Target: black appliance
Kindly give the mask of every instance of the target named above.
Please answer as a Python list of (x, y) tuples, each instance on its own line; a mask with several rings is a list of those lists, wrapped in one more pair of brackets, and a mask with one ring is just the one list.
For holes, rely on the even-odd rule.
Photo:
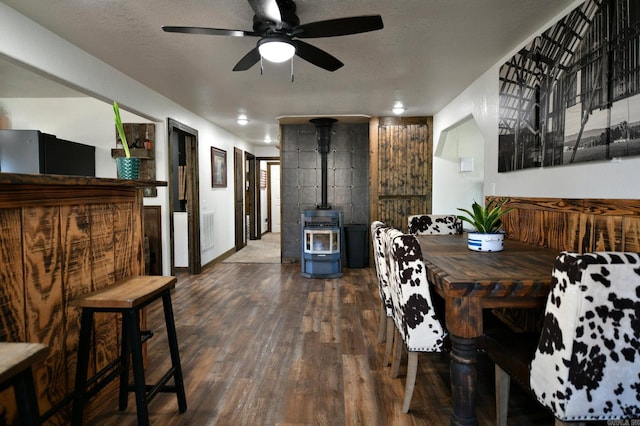
[(10, 130), (2, 129), (0, 133), (0, 172), (32, 174), (51, 174), (95, 177), (95, 147), (58, 138), (54, 135), (35, 130)]

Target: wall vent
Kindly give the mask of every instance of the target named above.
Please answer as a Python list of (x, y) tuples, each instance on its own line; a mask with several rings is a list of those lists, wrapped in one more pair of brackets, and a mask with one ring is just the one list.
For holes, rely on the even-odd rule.
[(201, 226), (201, 239), (202, 249), (205, 250), (210, 249), (214, 247), (214, 212), (207, 212), (203, 214)]

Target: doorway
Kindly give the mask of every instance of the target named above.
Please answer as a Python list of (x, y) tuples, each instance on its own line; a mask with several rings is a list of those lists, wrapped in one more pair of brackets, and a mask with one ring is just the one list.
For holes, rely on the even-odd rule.
[(245, 199), (245, 210), (247, 217), (248, 226), (247, 227), (247, 240), (254, 240), (260, 238), (260, 225), (255, 222), (260, 219), (257, 210), (260, 204), (256, 202), (256, 180), (257, 176), (256, 169), (256, 157), (252, 154), (245, 152), (245, 168), (246, 172), (245, 181), (246, 188)]
[(239, 251), (246, 245), (244, 235), (245, 237), (244, 202), (244, 187), (245, 189), (243, 170), (243, 153), (241, 149), (234, 147), (234, 206), (235, 228), (235, 250)]
[(162, 275), (163, 268), (162, 261), (162, 238), (161, 215), (161, 206), (143, 206), (145, 243), (145, 275)]
[[(254, 213), (256, 230), (256, 239), (260, 239), (265, 232), (280, 233), (280, 174), (279, 169), (280, 157), (255, 157), (253, 162), (255, 171), (253, 176), (255, 191)], [(273, 198), (274, 196), (278, 199), (274, 202)], [(273, 229), (275, 220), (276, 230)], [(277, 186), (277, 190), (273, 189)]]
[(201, 270), (200, 229), (198, 146), (198, 131), (179, 122), (169, 118), (168, 122), (169, 144), (169, 177), (170, 211), (171, 270), (173, 275), (178, 270), (187, 270), (191, 274), (199, 274)]
[(268, 231), (275, 233), (281, 233), (281, 217), (280, 184), (280, 162), (267, 162), (267, 209), (269, 213), (268, 222)]

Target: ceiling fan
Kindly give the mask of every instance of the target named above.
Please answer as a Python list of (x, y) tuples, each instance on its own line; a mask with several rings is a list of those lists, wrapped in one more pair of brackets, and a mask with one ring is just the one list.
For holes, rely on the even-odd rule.
[(383, 23), (380, 15), (372, 15), (349, 17), (318, 21), (300, 25), (300, 21), (296, 13), (296, 3), (292, 0), (247, 0), (255, 13), (253, 20), (253, 31), (222, 29), (202, 27), (170, 26), (162, 26), (165, 32), (243, 37), (259, 37), (256, 47), (247, 53), (234, 67), (232, 71), (241, 71), (248, 70), (263, 58), (275, 62), (283, 62), (291, 58), (295, 55), (319, 67), (329, 71), (335, 71), (344, 65), (341, 61), (328, 53), (299, 39), (341, 36), (378, 30), (383, 28)]

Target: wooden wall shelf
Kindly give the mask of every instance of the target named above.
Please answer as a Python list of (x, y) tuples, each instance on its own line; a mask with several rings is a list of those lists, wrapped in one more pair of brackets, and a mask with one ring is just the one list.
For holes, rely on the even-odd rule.
[[(156, 177), (155, 152), (155, 123), (123, 123), (125, 134), (130, 147), (133, 146), (136, 148), (130, 148), (131, 157), (140, 159), (139, 178), (138, 182), (154, 182)], [(148, 196), (152, 197), (158, 195), (155, 187), (160, 185), (149, 184), (144, 192), (144, 197)], [(125, 157), (124, 149), (120, 148), (111, 149), (111, 155), (113, 159), (118, 158)], [(151, 149), (137, 148), (144, 146), (144, 141), (148, 139), (151, 143)], [(116, 141), (119, 141), (119, 135), (116, 129), (115, 133)]]
[[(148, 150), (148, 149), (135, 149), (130, 149), (131, 157), (136, 158), (152, 160), (156, 157), (153, 149)], [(111, 149), (111, 154), (112, 158), (121, 158), (126, 156), (124, 150), (125, 149)]]

